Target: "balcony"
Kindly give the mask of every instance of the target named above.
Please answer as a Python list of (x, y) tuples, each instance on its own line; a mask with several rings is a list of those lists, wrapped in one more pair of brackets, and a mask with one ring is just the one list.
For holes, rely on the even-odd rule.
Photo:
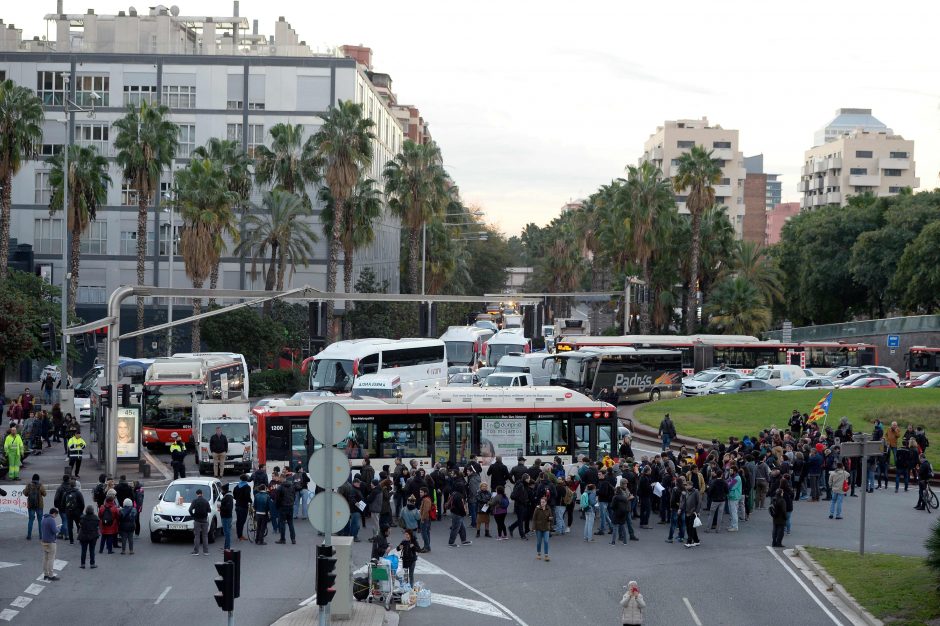
[(841, 192), (830, 192), (826, 194), (826, 200), (828, 204), (841, 204), (842, 200)]
[(720, 197), (729, 198), (733, 196), (732, 186), (730, 185), (715, 185), (714, 188), (716, 198)]
[(679, 169), (677, 165), (670, 165), (669, 170), (669, 177), (672, 178), (678, 175), (678, 169)]
[(839, 157), (832, 157), (827, 160), (827, 170), (839, 169), (843, 168), (842, 167), (842, 159)]
[(821, 194), (812, 196), (812, 202), (814, 207), (824, 206), (828, 203), (827, 200), (826, 194)]
[(885, 157), (879, 159), (879, 168), (883, 170), (888, 169), (907, 170), (911, 168), (911, 160), (907, 158), (883, 158)]
[(833, 187), (840, 186), (840, 181), (839, 177), (832, 175), (826, 175), (824, 179), (824, 186), (829, 187)]
[(728, 161), (732, 161), (734, 158), (734, 152), (729, 148), (715, 148), (710, 152), (712, 152), (711, 157), (713, 159), (718, 159)]
[(817, 177), (812, 179), (810, 188), (813, 190), (822, 190), (825, 186), (823, 177)]
[(820, 160), (815, 160), (813, 163), (813, 173), (822, 173), (826, 171), (827, 167), (827, 162), (824, 158)]
[(810, 180), (806, 179), (799, 181), (797, 187), (797, 191), (801, 192), (805, 192), (809, 190)]
[(849, 186), (876, 187), (881, 185), (881, 175), (849, 175)]
[(650, 152), (650, 160), (657, 160), (661, 161), (663, 158), (663, 151), (662, 147), (654, 147)]
[(800, 205), (801, 211), (812, 207), (812, 199), (809, 195), (804, 195), (800, 201)]

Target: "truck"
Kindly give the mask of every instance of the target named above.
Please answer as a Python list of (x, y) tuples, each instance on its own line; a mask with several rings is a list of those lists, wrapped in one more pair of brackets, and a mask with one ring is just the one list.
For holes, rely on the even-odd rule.
[(216, 427), (220, 427), (229, 442), (224, 469), (232, 469), (237, 474), (251, 472), (256, 455), (255, 422), (250, 403), (239, 399), (234, 400), (202, 400), (195, 404), (193, 414), (193, 435), (196, 445), (196, 458), (200, 474), (211, 474), (213, 469), (213, 458), (209, 446), (210, 437), (216, 432)]
[(502, 329), (515, 328), (523, 328), (523, 315), (515, 313), (507, 313), (503, 315), (503, 322)]
[(557, 345), (560, 340), (567, 337), (580, 336), (588, 336), (591, 334), (590, 321), (586, 319), (568, 318), (556, 318), (554, 321), (554, 331), (553, 344)]

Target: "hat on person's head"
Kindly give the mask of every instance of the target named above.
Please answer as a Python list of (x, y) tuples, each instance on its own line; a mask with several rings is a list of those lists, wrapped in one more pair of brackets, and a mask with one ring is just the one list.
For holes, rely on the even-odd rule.
[(108, 489), (106, 493), (106, 497), (110, 497), (112, 498), (116, 497), (116, 490), (112, 489)]
[(525, 461), (525, 457), (520, 455), (519, 457), (518, 455), (517, 461)]
[(132, 502), (129, 498), (125, 498), (123, 502), (123, 506), (126, 507), (132, 506)]
[(38, 474), (33, 474), (32, 479), (34, 481), (40, 481), (40, 475)]

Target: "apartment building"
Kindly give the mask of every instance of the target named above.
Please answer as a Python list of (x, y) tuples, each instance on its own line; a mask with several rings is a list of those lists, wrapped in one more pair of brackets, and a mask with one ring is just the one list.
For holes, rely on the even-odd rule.
[[(744, 201), (744, 183), (746, 176), (743, 155), (739, 149), (739, 130), (725, 129), (718, 125), (710, 125), (706, 116), (697, 120), (683, 120), (667, 121), (655, 131), (644, 144), (644, 152), (639, 162), (650, 161), (662, 171), (665, 177), (673, 177), (677, 172), (679, 157), (696, 145), (701, 145), (711, 152), (713, 158), (720, 160), (722, 169), (722, 177), (715, 189), (717, 203), (727, 207), (729, 218), (739, 239), (743, 236), (745, 208)], [(678, 192), (676, 200), (680, 212), (688, 212), (685, 203), (687, 195)]]
[[(259, 35), (258, 24), (239, 16), (236, 1), (231, 16), (188, 16), (159, 5), (146, 12), (120, 11), (117, 15), (63, 14), (60, 1), (57, 12), (46, 16), (55, 39), (23, 39), (22, 29), (0, 27), (0, 75), (35, 90), (46, 107), (41, 160), (26, 162), (14, 180), (11, 238), (33, 246), (35, 263), (57, 283), (62, 280), (62, 216), (49, 213), (49, 158), (67, 142), (94, 146), (110, 160), (112, 183), (106, 204), (82, 240), (81, 284), (78, 295), (80, 314), (89, 319), (100, 316), (109, 293), (120, 285), (135, 284), (137, 197), (123, 181), (115, 158), (113, 122), (125, 114), (126, 106), (146, 101), (166, 103), (180, 129), (179, 148), (172, 170), (185, 167), (193, 150), (213, 137), (238, 140), (251, 156), (257, 146), (270, 142), (269, 130), (277, 123), (303, 124), (306, 137), (317, 131), (327, 110), (342, 100), (361, 103), (365, 115), (375, 123), (374, 160), (368, 175), (380, 183), (385, 163), (399, 152), (404, 139), (402, 126), (382, 85), (372, 81), (371, 69), (339, 48), (314, 49), (306, 44), (282, 16), (274, 25), (274, 36)], [(177, 252), (171, 269), (168, 242), (178, 240), (179, 216), (171, 226), (166, 204), (173, 188), (173, 171), (166, 172), (148, 219), (146, 284), (161, 286), (172, 285), (190, 286)], [(368, 266), (397, 293), (399, 286), (400, 222), (386, 210), (377, 222), (375, 242), (355, 255), (355, 275)], [(251, 277), (251, 260), (235, 255), (229, 241), (220, 270), (219, 288), (263, 288), (263, 276)], [(321, 236), (312, 259), (289, 279), (291, 285), (326, 288), (327, 237)], [(73, 137), (66, 137), (64, 104), (69, 100), (95, 113), (71, 112)], [(264, 189), (254, 188), (251, 203), (259, 206)], [(319, 209), (311, 219), (316, 232), (322, 232)]]
[(781, 237), (782, 228), (791, 218), (800, 213), (800, 202), (789, 202), (787, 203), (779, 203), (767, 211), (766, 221), (765, 242), (766, 245), (772, 245), (778, 243)]
[(893, 134), (892, 130), (872, 115), (872, 109), (856, 108), (838, 108), (835, 117), (814, 134), (814, 146), (818, 146), (834, 140), (855, 130), (861, 130), (876, 133), (883, 132), (887, 134)]

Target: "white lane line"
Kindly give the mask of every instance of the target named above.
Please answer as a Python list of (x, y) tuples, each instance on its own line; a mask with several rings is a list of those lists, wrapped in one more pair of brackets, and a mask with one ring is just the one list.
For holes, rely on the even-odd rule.
[(1, 569), (18, 566), (20, 565), (19, 563), (15, 563), (7, 562), (0, 561), (0, 569)]
[(68, 561), (61, 560), (56, 559), (54, 562), (53, 569), (59, 571), (63, 570), (64, 568), (68, 563)]
[(317, 596), (315, 594), (299, 603), (299, 606), (303, 607), (315, 602)]
[(45, 588), (45, 586), (33, 583), (28, 586), (25, 590), (25, 594), (26, 593), (33, 595), (37, 595), (42, 592)]
[(791, 568), (777, 553), (771, 546), (764, 546), (773, 556), (799, 584), (832, 621), (838, 626), (844, 626), (839, 620), (821, 601), (809, 588), (800, 577), (797, 573), (794, 572)]
[(9, 604), (17, 608), (24, 608), (30, 604), (33, 599), (25, 596), (19, 596)]
[(167, 596), (172, 587), (168, 585), (160, 595), (155, 601), (154, 604), (157, 605)]
[(483, 615), (509, 620), (510, 618), (492, 604), (488, 602), (482, 602), (454, 596), (432, 593), (431, 597), (432, 603), (474, 612)]
[(502, 604), (486, 594), (461, 580), (452, 574), (444, 570), (440, 570), (441, 574), (450, 578), (470, 591), (478, 595), (491, 603), (500, 609), (511, 618), (520, 626), (528, 626), (524, 621)]
[(702, 626), (702, 623), (698, 617), (691, 604), (687, 597), (683, 597), (683, 601), (691, 616), (695, 625), (698, 626)]
[(10, 621), (20, 612), (15, 610), (9, 609), (3, 609), (0, 613), (0, 620)]

